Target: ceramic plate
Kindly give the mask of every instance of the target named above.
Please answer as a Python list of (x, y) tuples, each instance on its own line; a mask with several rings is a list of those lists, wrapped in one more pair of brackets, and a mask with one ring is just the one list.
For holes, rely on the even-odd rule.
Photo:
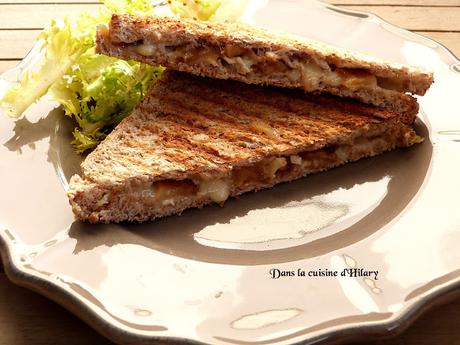
[[(25, 118), (15, 122), (0, 115), (0, 226), (1, 250), (7, 275), (15, 282), (39, 292), (66, 307), (110, 339), (120, 343), (140, 344), (155, 340), (168, 342), (181, 340), (213, 344), (267, 344), (316, 343), (359, 336), (386, 334), (405, 325), (425, 306), (460, 287), (460, 213), (457, 208), (460, 183), (460, 124), (458, 96), (460, 85), (460, 62), (438, 43), (393, 26), (372, 15), (345, 10), (318, 2), (297, 0), (267, 0), (252, 8), (246, 19), (260, 26), (287, 31), (390, 60), (424, 66), (435, 71), (435, 83), (426, 96), (420, 99), (421, 109), (416, 128), (426, 139), (422, 145), (389, 153), (229, 201), (222, 207), (212, 206), (145, 224), (89, 225), (74, 220), (65, 192), (70, 175), (78, 173), (81, 160), (70, 148), (70, 124), (56, 105), (44, 100), (29, 109)], [(4, 81), (15, 79), (22, 66), (2, 76)], [(37, 55), (32, 52), (24, 63), (29, 64)]]

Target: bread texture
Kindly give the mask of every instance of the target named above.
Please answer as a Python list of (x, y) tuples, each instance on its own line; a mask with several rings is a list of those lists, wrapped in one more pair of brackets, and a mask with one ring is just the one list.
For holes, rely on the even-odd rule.
[(171, 17), (137, 17), (129, 15), (113, 15), (108, 28), (99, 28), (97, 35), (97, 52), (125, 59), (132, 59), (155, 65), (160, 64), (169, 68), (212, 78), (237, 80), (249, 84), (270, 85), (289, 88), (302, 88), (309, 92), (324, 92), (343, 97), (349, 97), (393, 111), (400, 113), (404, 122), (412, 123), (418, 111), (417, 100), (408, 93), (423, 95), (433, 82), (433, 74), (419, 68), (386, 62), (366, 56), (287, 34), (268, 31), (239, 23), (210, 23), (191, 20), (181, 20)]
[(421, 141), (412, 128), (402, 123), (398, 114), (353, 101), (331, 96), (306, 94), (299, 90), (260, 87), (237, 82), (198, 77), (175, 71), (167, 71), (151, 89), (144, 99), (85, 160), (81, 166), (82, 174), (71, 177), (68, 195), (73, 211), (78, 219), (91, 222), (144, 221), (179, 213), (188, 208), (201, 206), (215, 202), (223, 203), (228, 197), (273, 186), (278, 183), (292, 180), (362, 158), (373, 156), (398, 147), (406, 147)]

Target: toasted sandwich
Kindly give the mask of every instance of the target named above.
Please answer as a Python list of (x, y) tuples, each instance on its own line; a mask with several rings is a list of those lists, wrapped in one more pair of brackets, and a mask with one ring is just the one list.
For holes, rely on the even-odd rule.
[(180, 213), (186, 209), (213, 203), (222, 204), (230, 197), (251, 191), (255, 191), (354, 161), (400, 147), (408, 147), (422, 140), (411, 127), (401, 122), (400, 116), (396, 113), (358, 102), (333, 96), (307, 94), (299, 90), (255, 86), (238, 82), (198, 77), (177, 71), (167, 71), (151, 89), (144, 99), (85, 160), (81, 166), (81, 175), (71, 177), (68, 193), (70, 203), (77, 218), (94, 223), (99, 222), (143, 221)]
[(343, 97), (349, 97), (399, 113), (405, 123), (412, 123), (418, 111), (418, 102), (410, 94), (424, 95), (433, 81), (432, 73), (413, 67), (380, 61), (375, 59), (290, 35), (267, 31), (242, 24), (230, 23), (211, 23), (192, 20), (181, 20), (171, 17), (137, 17), (130, 15), (113, 15), (109, 27), (100, 27), (97, 33), (97, 52), (124, 59), (132, 59), (154, 65), (160, 64), (171, 69), (214, 78), (235, 80), (250, 84), (269, 85), (290, 88), (300, 88), (310, 92), (324, 92)]

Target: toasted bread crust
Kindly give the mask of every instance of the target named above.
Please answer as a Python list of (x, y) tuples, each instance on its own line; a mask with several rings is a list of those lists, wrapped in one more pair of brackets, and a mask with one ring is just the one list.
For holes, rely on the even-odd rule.
[[(183, 62), (172, 63), (166, 55), (158, 54), (154, 58), (143, 56), (127, 50), (122, 46), (113, 43), (99, 30), (97, 38), (97, 46), (98, 52), (106, 54), (126, 60), (133, 59), (151, 65), (160, 65), (180, 71), (186, 72), (205, 77), (209, 77), (219, 79), (231, 79), (243, 82), (243, 83), (259, 85), (270, 85), (279, 87), (298, 88), (302, 88), (302, 84), (293, 81), (286, 78), (280, 79), (267, 79), (267, 76), (262, 74), (249, 76), (241, 74), (235, 74), (231, 76), (226, 71), (214, 66), (205, 66), (201, 65), (192, 67), (190, 64)], [(392, 111), (399, 113), (403, 122), (407, 124), (413, 124), (419, 109), (418, 101), (410, 95), (390, 90), (378, 90), (370, 88), (365, 88), (358, 90), (352, 90), (342, 87), (323, 84), (321, 88), (317, 92), (326, 92), (340, 97), (353, 98), (365, 103), (374, 105)]]
[(418, 111), (418, 104), (415, 98), (404, 92), (423, 95), (433, 81), (433, 74), (419, 68), (391, 63), (332, 47), (321, 43), (303, 40), (297, 37), (270, 32), (241, 24), (229, 23), (207, 23), (191, 20), (180, 20), (169, 17), (136, 17), (128, 15), (113, 15), (108, 29), (100, 28), (97, 34), (97, 52), (124, 59), (132, 59), (154, 65), (160, 64), (169, 68), (202, 76), (223, 79), (231, 79), (250, 84), (267, 85), (291, 88), (304, 88), (305, 84), (300, 80), (293, 80), (285, 74), (273, 75), (262, 72), (238, 73), (218, 65), (206, 64), (194, 64), (189, 61), (178, 61), (171, 59), (167, 52), (156, 50), (152, 55), (146, 56), (126, 47), (143, 42), (171, 46), (170, 50), (177, 46), (188, 45), (195, 47), (218, 47), (222, 52), (228, 43), (253, 51), (275, 52), (286, 57), (294, 57), (302, 61), (312, 61), (326, 70), (345, 69), (364, 71), (380, 78), (391, 78), (404, 86), (403, 92), (378, 87), (366, 86), (355, 89), (330, 84), (326, 81), (318, 83), (311, 91), (329, 93), (342, 97), (351, 97), (363, 102), (397, 112), (401, 115), (403, 122), (410, 124), (414, 121)]
[(188, 207), (198, 207), (213, 202), (208, 198), (185, 197), (172, 204), (152, 207), (142, 198), (142, 192), (156, 182), (168, 180), (191, 180), (224, 177), (236, 169), (255, 165), (270, 157), (288, 156), (322, 149), (347, 144), (358, 138), (368, 138), (383, 137), (370, 149), (355, 148), (345, 156), (303, 169), (297, 169), (269, 181), (257, 180), (245, 186), (232, 185), (229, 195), (234, 196), (252, 190), (267, 188), (277, 183), (299, 178), (307, 174), (323, 170), (365, 157), (372, 156), (397, 147), (403, 147), (413, 145), (415, 133), (407, 126), (402, 124), (397, 114), (355, 102), (330, 96), (306, 95), (302, 91), (258, 87), (233, 82), (194, 77), (180, 72), (166, 72), (162, 80), (158, 82), (128, 118), (124, 119), (112, 133), (82, 162), (82, 176), (75, 175), (70, 182), (69, 199), (75, 214), (79, 219), (96, 222), (142, 221), (180, 212)]
[(252, 48), (269, 49), (273, 51), (286, 51), (307, 58), (311, 58), (321, 66), (331, 65), (339, 68), (364, 69), (377, 76), (400, 79), (408, 83), (407, 92), (423, 95), (433, 82), (433, 74), (420, 68), (382, 61), (362, 54), (351, 52), (319, 42), (303, 39), (296, 36), (264, 30), (240, 23), (226, 23), (204, 22), (194, 20), (180, 19), (172, 17), (138, 17), (130, 15), (120, 15), (114, 14), (110, 22), (109, 35), (110, 42), (117, 44), (126, 44), (133, 43), (151, 36), (160, 37), (162, 42), (180, 43), (193, 41), (202, 46), (209, 44), (225, 45), (230, 42), (237, 42), (245, 46)]

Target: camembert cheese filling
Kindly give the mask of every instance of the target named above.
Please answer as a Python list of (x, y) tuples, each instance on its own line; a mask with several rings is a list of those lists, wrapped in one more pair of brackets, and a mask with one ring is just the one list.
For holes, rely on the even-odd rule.
[[(284, 156), (275, 156), (264, 159), (252, 165), (235, 167), (226, 175), (213, 178), (198, 177), (181, 180), (166, 180), (154, 182), (150, 187), (143, 187), (141, 194), (138, 190), (132, 192), (142, 196), (142, 202), (148, 204), (174, 207), (184, 199), (189, 199), (197, 201), (204, 201), (209, 200), (222, 205), (231, 195), (238, 194), (238, 191), (252, 190), (261, 186), (269, 186), (286, 178), (291, 180), (293, 175), (298, 177), (342, 164), (350, 160), (354, 160), (356, 155), (361, 157), (364, 151), (366, 156), (372, 156), (384, 147), (392, 147), (396, 145), (397, 136), (390, 133), (383, 133), (372, 137), (356, 137), (351, 142), (326, 147), (318, 150), (301, 152)], [(419, 136), (412, 140), (420, 140)]]
[(187, 63), (193, 65), (213, 66), (217, 68), (225, 68), (243, 75), (248, 75), (257, 71), (266, 75), (278, 78), (283, 75), (292, 82), (300, 82), (306, 91), (312, 91), (318, 89), (322, 84), (354, 90), (366, 88), (374, 88), (401, 92), (405, 89), (400, 80), (377, 77), (364, 70), (341, 68), (330, 66), (323, 67), (312, 61), (307, 61), (293, 57), (288, 57), (285, 53), (270, 51), (256, 53), (251, 49), (229, 44), (223, 47), (196, 47), (189, 45), (173, 46), (156, 42), (135, 44), (130, 48), (137, 54), (146, 57), (158, 54), (167, 56), (174, 61)]

